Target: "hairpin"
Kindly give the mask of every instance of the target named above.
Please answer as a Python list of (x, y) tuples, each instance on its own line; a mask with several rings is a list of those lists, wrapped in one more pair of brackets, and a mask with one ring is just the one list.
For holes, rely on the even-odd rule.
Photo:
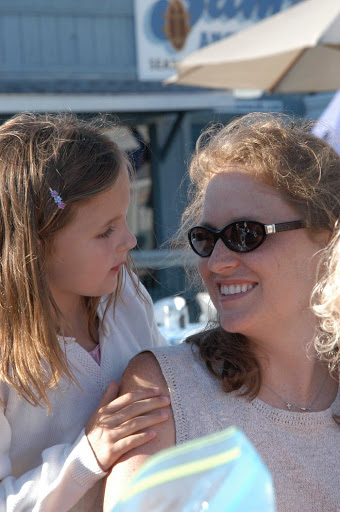
[(57, 205), (59, 209), (64, 209), (66, 205), (63, 201), (61, 197), (57, 191), (50, 188), (49, 189), (52, 199), (53, 197), (54, 201)]

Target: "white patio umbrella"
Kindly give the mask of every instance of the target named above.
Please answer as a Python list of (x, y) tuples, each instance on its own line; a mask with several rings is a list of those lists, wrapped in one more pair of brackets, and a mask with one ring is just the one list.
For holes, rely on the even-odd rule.
[(197, 51), (180, 61), (177, 67), (177, 76), (169, 78), (166, 82), (196, 86), (232, 89), (259, 89), (269, 92), (314, 92), (340, 89), (340, 0), (306, 0), (231, 36)]

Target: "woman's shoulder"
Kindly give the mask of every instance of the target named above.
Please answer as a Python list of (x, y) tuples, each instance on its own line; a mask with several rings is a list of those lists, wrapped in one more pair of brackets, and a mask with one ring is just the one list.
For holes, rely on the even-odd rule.
[(198, 347), (194, 345), (189, 342), (183, 341), (182, 343), (175, 345), (168, 345), (151, 348), (150, 351), (156, 359), (161, 367), (169, 367), (174, 369), (184, 367), (187, 365), (192, 365), (196, 362), (201, 362)]
[(144, 351), (132, 358), (123, 374), (121, 384), (121, 391), (134, 391), (143, 387), (159, 387), (164, 393), (168, 394), (168, 388), (160, 366), (155, 356), (149, 351)]
[(124, 382), (141, 379), (149, 385), (164, 386), (166, 382), (167, 373), (166, 368), (171, 368), (175, 373), (175, 365), (178, 367), (187, 366), (188, 362), (192, 364), (192, 360), (196, 355), (189, 344), (184, 342), (180, 344), (173, 346), (168, 345), (149, 349), (141, 352), (131, 359), (123, 375)]
[(197, 345), (185, 341), (178, 345), (172, 346), (159, 347), (151, 349), (152, 354), (157, 361), (158, 366), (161, 370), (163, 376), (167, 382), (168, 387), (172, 388), (176, 387), (180, 388), (187, 387), (189, 382), (191, 387), (199, 386), (204, 382), (207, 386), (214, 385), (219, 385), (217, 379), (209, 371), (204, 361), (201, 357)]
[(154, 348), (151, 350), (156, 356), (160, 354), (164, 354), (170, 357), (178, 357), (178, 356), (182, 357), (186, 354), (191, 354), (192, 357), (196, 354), (198, 349), (197, 346), (193, 345), (190, 342), (184, 341), (180, 343), (175, 345), (168, 345)]
[(332, 411), (334, 415), (340, 418), (340, 376), (338, 377), (339, 383), (339, 385), (337, 395), (332, 405), (331, 406)]

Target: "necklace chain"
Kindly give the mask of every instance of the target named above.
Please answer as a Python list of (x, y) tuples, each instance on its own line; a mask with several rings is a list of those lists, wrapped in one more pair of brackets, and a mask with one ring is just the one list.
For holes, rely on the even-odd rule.
[(288, 402), (281, 396), (269, 386), (267, 384), (263, 383), (263, 385), (279, 398), (285, 405), (288, 410), (290, 410), (293, 408), (297, 409), (303, 412), (310, 411), (311, 411), (316, 400), (320, 394), (328, 376), (327, 373), (325, 377), (323, 380), (312, 401), (304, 407), (302, 407), (291, 402)]

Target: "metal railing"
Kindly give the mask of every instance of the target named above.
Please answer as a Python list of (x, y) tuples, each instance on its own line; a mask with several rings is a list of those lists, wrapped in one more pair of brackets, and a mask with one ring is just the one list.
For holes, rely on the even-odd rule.
[(158, 249), (160, 250), (144, 251), (140, 250), (131, 251), (131, 255), (138, 269), (142, 268), (159, 269), (163, 269), (177, 266), (181, 267), (189, 265), (190, 266), (195, 264), (195, 260), (190, 253), (188, 254), (183, 251), (179, 250), (172, 250)]

